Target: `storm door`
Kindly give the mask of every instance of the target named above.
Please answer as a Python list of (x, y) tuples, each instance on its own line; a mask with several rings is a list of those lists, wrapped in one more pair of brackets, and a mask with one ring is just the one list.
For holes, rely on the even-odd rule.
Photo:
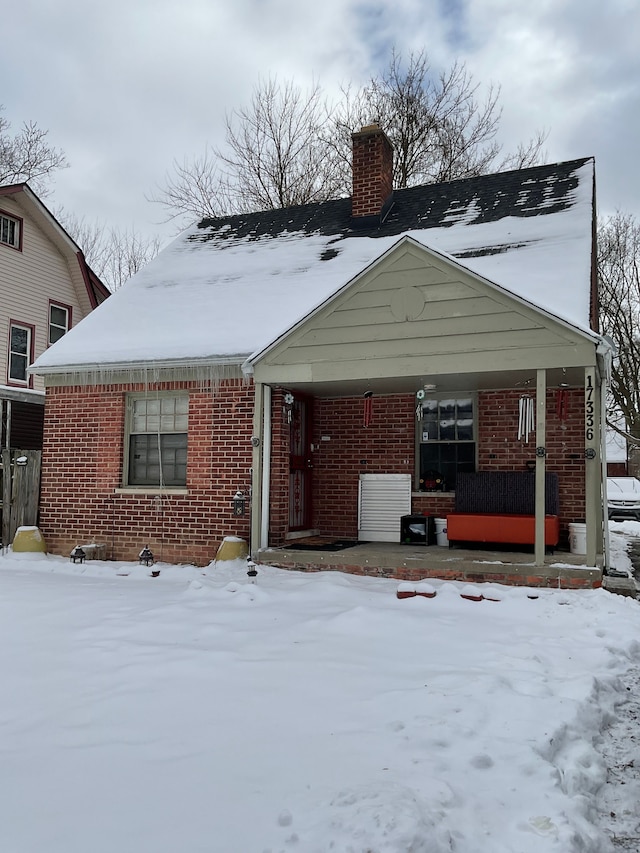
[(289, 513), (289, 530), (293, 531), (309, 529), (312, 523), (312, 500), (311, 409), (312, 403), (310, 399), (295, 396), (289, 410), (290, 438)]

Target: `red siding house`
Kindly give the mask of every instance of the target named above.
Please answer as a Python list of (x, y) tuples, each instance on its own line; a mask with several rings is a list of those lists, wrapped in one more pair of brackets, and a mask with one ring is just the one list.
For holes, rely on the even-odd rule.
[[(47, 403), (40, 527), (52, 552), (66, 554), (80, 541), (103, 542), (114, 559), (133, 559), (147, 543), (158, 560), (207, 564), (225, 535), (249, 539), (254, 560), (307, 568), (330, 567), (402, 576), (402, 566), (389, 564), (383, 548), (400, 542), (402, 524), (414, 514), (454, 519), (460, 543), (479, 540), (478, 515), (493, 542), (531, 548), (529, 582), (550, 583), (549, 549), (567, 547), (571, 522), (586, 524), (585, 577), (591, 585), (607, 560), (603, 516), (601, 404), (610, 350), (597, 331), (597, 296), (594, 273), (594, 161), (590, 158), (396, 191), (391, 188), (392, 149), (384, 133), (374, 124), (354, 135), (353, 198), (207, 220), (188, 230), (86, 320), (38, 359), (34, 371), (45, 379)], [(333, 562), (303, 549), (313, 538), (374, 542), (365, 560)]]

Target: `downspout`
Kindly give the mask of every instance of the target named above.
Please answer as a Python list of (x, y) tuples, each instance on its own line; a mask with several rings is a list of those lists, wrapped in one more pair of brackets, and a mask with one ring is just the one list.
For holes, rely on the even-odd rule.
[(602, 495), (603, 517), (603, 569), (608, 570), (610, 567), (610, 541), (608, 519), (607, 471), (606, 446), (606, 393), (601, 393), (601, 442), (602, 484), (601, 491)]
[(601, 383), (600, 406), (600, 418), (601, 428), (600, 432), (601, 444), (601, 457), (602, 469), (601, 478), (602, 484), (601, 489), (603, 513), (603, 567), (606, 571), (611, 567), (610, 560), (610, 542), (608, 518), (607, 471), (606, 446), (606, 400), (611, 374), (612, 359), (614, 354), (611, 343), (607, 340), (603, 340), (597, 346), (596, 353), (600, 371)]
[(8, 451), (11, 447), (11, 427), (12, 409), (12, 405), (11, 400), (6, 400), (6, 410), (5, 443), (5, 447)]
[(535, 558), (534, 563), (538, 568), (545, 565), (545, 528), (546, 496), (545, 492), (546, 478), (546, 369), (538, 369), (536, 387), (536, 455), (535, 478), (535, 531), (534, 548)]

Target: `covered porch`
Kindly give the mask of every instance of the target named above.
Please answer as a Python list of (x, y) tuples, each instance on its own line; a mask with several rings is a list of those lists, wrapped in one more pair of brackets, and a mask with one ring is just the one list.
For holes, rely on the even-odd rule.
[[(404, 239), (341, 291), (247, 364), (255, 385), (251, 538), (255, 560), (305, 569), (322, 567), (400, 577), (446, 577), (464, 580), (498, 578), (507, 583), (563, 584), (597, 585), (608, 559), (603, 507), (602, 411), (608, 352), (597, 334), (575, 327), (492, 284), (451, 259)], [(400, 545), (399, 519), (362, 527), (362, 479), (371, 474), (408, 479), (409, 491), (404, 511), (445, 518), (459, 509), (456, 476), (471, 472), (521, 472), (531, 483), (532, 540), (524, 547), (494, 554), (489, 540), (475, 556), (426, 548), (415, 551)], [(549, 472), (558, 478), (560, 553), (549, 555), (545, 539)], [(355, 539), (362, 543), (337, 553), (298, 553), (293, 538), (309, 534)], [(569, 523), (586, 524), (586, 554), (577, 560), (568, 552)]]

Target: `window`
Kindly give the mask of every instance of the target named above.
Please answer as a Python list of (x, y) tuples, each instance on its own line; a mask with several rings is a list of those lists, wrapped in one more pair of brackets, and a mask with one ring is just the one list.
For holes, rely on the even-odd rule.
[(157, 396), (131, 395), (128, 400), (127, 423), (128, 451), (125, 463), (125, 486), (186, 486), (188, 408), (188, 394), (161, 394)]
[(8, 381), (27, 385), (29, 381), (27, 369), (32, 359), (32, 347), (33, 327), (10, 322)]
[(71, 308), (60, 304), (50, 303), (49, 308), (49, 346), (57, 341), (69, 330), (70, 322)]
[(0, 243), (10, 246), (17, 249), (21, 249), (21, 220), (0, 212)]
[(444, 398), (429, 398), (422, 401), (421, 408), (422, 417), (419, 423), (419, 443), (420, 449), (419, 472), (419, 485), (421, 490), (429, 491), (440, 490), (454, 490), (458, 472), (474, 472), (476, 452), (474, 414), (476, 401), (470, 396), (450, 397)]

